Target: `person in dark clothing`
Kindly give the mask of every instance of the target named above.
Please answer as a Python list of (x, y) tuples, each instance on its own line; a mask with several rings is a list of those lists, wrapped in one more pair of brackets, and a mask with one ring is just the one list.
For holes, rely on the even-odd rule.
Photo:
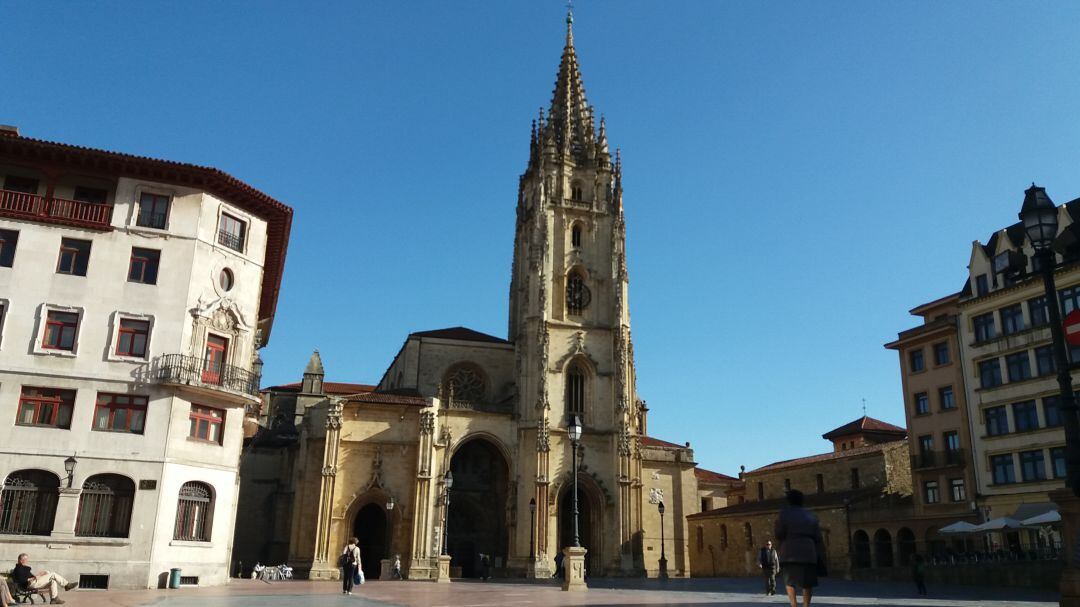
[(17, 564), (12, 571), (12, 577), (18, 587), (25, 589), (32, 589), (37, 590), (48, 589), (51, 604), (65, 604), (63, 600), (58, 597), (60, 588), (68, 591), (78, 587), (78, 583), (71, 583), (58, 574), (47, 571), (42, 571), (35, 574), (28, 564), (28, 555), (24, 553), (18, 556)]
[(780, 568), (778, 553), (773, 547), (772, 540), (766, 542), (766, 546), (759, 551), (758, 564), (765, 578), (766, 584), (766, 595), (775, 595), (776, 584), (775, 583), (775, 577)]
[(480, 576), (482, 581), (487, 581), (491, 576), (491, 563), (489, 555), (485, 554), (481, 554), (480, 563)]
[(925, 573), (926, 565), (922, 555), (915, 555), (912, 566), (912, 570), (913, 580), (917, 587), (918, 594), (922, 596), (928, 595), (925, 583)]
[(553, 577), (558, 578), (562, 578), (564, 573), (563, 566), (564, 556), (561, 551), (557, 552), (554, 559), (556, 568)]
[(338, 560), (342, 570), (343, 593), (351, 595), (357, 570), (360, 565), (361, 559), (360, 551), (357, 538), (351, 537)]
[(789, 490), (786, 495), (788, 505), (781, 510), (775, 525), (775, 536), (780, 542), (779, 560), (784, 573), (785, 586), (791, 607), (798, 607), (795, 588), (802, 588), (803, 607), (810, 607), (814, 587), (818, 585), (818, 566), (825, 561), (824, 544), (817, 517), (803, 507), (803, 494), (797, 490)]

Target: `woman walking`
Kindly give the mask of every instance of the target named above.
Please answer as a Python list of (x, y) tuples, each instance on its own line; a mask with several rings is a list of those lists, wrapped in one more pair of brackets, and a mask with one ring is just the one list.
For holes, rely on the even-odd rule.
[(802, 588), (803, 607), (809, 607), (811, 603), (813, 588), (817, 586), (819, 570), (823, 569), (825, 558), (824, 546), (818, 521), (815, 515), (803, 508), (803, 494), (796, 490), (789, 490), (786, 495), (788, 505), (780, 511), (775, 527), (775, 537), (780, 541), (779, 561), (791, 607), (798, 607), (796, 588)]
[(343, 591), (344, 594), (351, 595), (354, 584), (354, 579), (361, 561), (361, 556), (357, 537), (350, 538), (339, 559), (339, 564), (342, 569)]

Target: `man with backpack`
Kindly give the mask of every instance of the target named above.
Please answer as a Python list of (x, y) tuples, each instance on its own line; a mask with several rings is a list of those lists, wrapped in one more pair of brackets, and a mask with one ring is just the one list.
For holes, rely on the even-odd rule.
[(780, 566), (778, 554), (774, 548), (771, 540), (768, 540), (764, 548), (759, 551), (758, 562), (759, 567), (762, 571), (766, 581), (766, 596), (775, 595), (776, 584), (775, 577), (779, 570)]
[(339, 565), (342, 569), (343, 590), (343, 594), (351, 595), (361, 560), (361, 556), (357, 538), (352, 536), (339, 558)]

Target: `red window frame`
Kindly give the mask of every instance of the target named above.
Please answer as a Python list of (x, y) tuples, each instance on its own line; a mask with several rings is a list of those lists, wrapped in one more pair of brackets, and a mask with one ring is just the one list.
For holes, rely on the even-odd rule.
[(132, 250), (129, 264), (128, 281), (145, 284), (156, 284), (157, 277), (160, 258), (160, 251), (145, 248), (133, 247)]
[[(54, 310), (48, 310), (46, 317), (45, 329), (41, 348), (55, 350), (70, 351), (74, 350), (80, 319), (79, 313)], [(65, 346), (65, 337), (70, 337), (70, 344)]]
[(204, 354), (203, 382), (218, 385), (222, 383), (229, 345), (229, 339), (216, 335), (208, 334)]
[(226, 411), (221, 409), (192, 404), (189, 416), (190, 423), (189, 434), (190, 439), (222, 445), (224, 422), (225, 424)]
[[(238, 251), (243, 251), (246, 235), (246, 229), (247, 225), (245, 221), (228, 213), (222, 212), (219, 222), (219, 242)], [(232, 247), (229, 243), (230, 240), (235, 240), (236, 247)], [(232, 238), (222, 238), (221, 234), (225, 234)]]
[(120, 318), (118, 328), (118, 334), (115, 355), (142, 358), (146, 357), (150, 333), (150, 322), (145, 320), (126, 318)]
[(144, 430), (148, 400), (147, 396), (113, 393), (98, 393), (91, 430), (96, 431), (106, 431), (142, 434)]
[(22, 386), (16, 421), (16, 425), (25, 426), (31, 426), (54, 427), (69, 430), (72, 416), (76, 392), (72, 390), (67, 390)]
[[(169, 196), (143, 192), (140, 197), (139, 210), (136, 220), (136, 225), (142, 227), (149, 227), (157, 229), (164, 229), (167, 224), (169, 210), (171, 199)], [(160, 221), (155, 221), (155, 218), (160, 216)]]
[[(66, 238), (62, 238), (61, 245), (59, 251), (56, 273), (77, 276), (86, 276), (88, 268), (88, 260), (91, 245), (90, 241)], [(65, 256), (69, 256), (69, 263), (65, 264)]]

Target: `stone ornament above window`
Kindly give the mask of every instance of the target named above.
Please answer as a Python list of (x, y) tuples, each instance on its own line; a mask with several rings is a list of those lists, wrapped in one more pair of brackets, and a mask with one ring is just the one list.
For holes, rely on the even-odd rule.
[(443, 383), (446, 396), (456, 401), (479, 402), (483, 400), (485, 392), (486, 384), (482, 371), (470, 364), (460, 364), (453, 367), (448, 371)]

